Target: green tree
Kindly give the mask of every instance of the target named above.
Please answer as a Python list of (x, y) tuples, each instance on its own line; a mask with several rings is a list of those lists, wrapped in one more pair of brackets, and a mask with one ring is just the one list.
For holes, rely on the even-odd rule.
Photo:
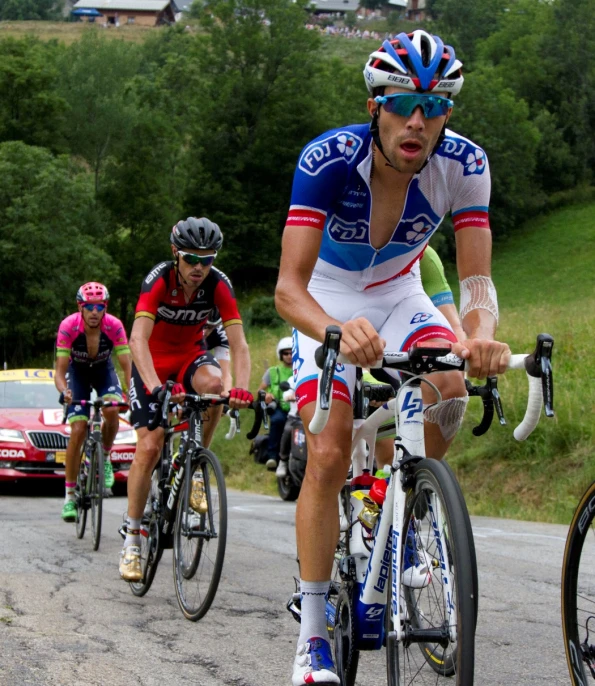
[(116, 271), (109, 256), (100, 246), (105, 227), (101, 214), (93, 205), (93, 177), (66, 156), (55, 157), (47, 150), (17, 142), (0, 143), (0, 251), (3, 257), (2, 276), (2, 296), (0, 300), (0, 338), (4, 341), (9, 359), (14, 364), (22, 363), (33, 355), (51, 347), (60, 318), (72, 311), (76, 291), (82, 282), (93, 280), (110, 281)]
[(540, 135), (539, 128), (530, 120), (528, 104), (518, 98), (498, 75), (493, 67), (485, 67), (474, 72), (467, 78), (463, 89), (457, 98), (450, 126), (459, 133), (471, 139), (485, 149), (489, 159), (492, 181), (491, 215), (493, 228), (496, 235), (502, 235), (514, 229), (520, 221), (543, 207), (545, 199), (534, 179)]
[[(319, 36), (304, 27), (304, 5), (286, 0), (216, 0), (210, 4), (211, 15), (202, 19), (207, 32), (198, 54), (199, 66), (205, 80), (189, 153), (193, 168), (187, 206), (189, 213), (206, 215), (220, 223), (225, 236), (221, 265), (254, 283), (254, 268), (260, 268), (259, 279), (275, 276), (278, 264), (281, 234), (287, 211), (295, 165), (302, 146), (343, 117), (353, 105), (347, 92), (335, 97), (338, 85), (347, 73), (339, 66), (337, 73), (331, 71), (329, 61), (321, 56)], [(365, 91), (360, 73), (360, 92), (365, 103)], [(348, 71), (351, 84), (354, 72)]]
[(51, 148), (57, 151), (64, 150), (64, 142), (63, 133), (65, 120), (66, 102), (57, 92), (57, 85), (59, 73), (56, 65), (61, 49), (56, 43), (45, 43), (33, 37), (22, 39), (6, 38), (0, 42), (0, 141), (13, 140), (22, 140), (27, 143)]
[(474, 60), (477, 46), (495, 31), (502, 17), (510, 4), (510, 0), (432, 0), (430, 11), (439, 24), (431, 32), (440, 34), (446, 41), (454, 46), (458, 56), (466, 61), (466, 67), (469, 68)]
[(100, 199), (110, 213), (115, 229), (110, 235), (110, 251), (120, 269), (116, 290), (119, 295), (121, 317), (125, 320), (138, 296), (141, 281), (150, 266), (167, 255), (169, 231), (174, 223), (188, 214), (183, 202), (188, 180), (194, 175), (194, 166), (187, 152), (190, 122), (197, 119), (197, 104), (201, 98), (201, 75), (195, 54), (199, 40), (177, 28), (160, 32), (143, 46), (140, 72), (129, 85), (138, 104), (138, 113), (128, 141), (106, 164)]
[(128, 142), (137, 114), (137, 106), (130, 88), (130, 81), (138, 73), (140, 60), (140, 49), (136, 44), (102, 38), (95, 32), (85, 32), (80, 41), (73, 43), (63, 55), (59, 63), (61, 74), (59, 92), (69, 105), (67, 136), (72, 153), (84, 157), (94, 172), (96, 192), (99, 192), (101, 173), (108, 156), (116, 153)]
[(0, 0), (0, 20), (5, 21), (44, 20), (59, 21), (61, 17), (63, 2), (62, 0)]

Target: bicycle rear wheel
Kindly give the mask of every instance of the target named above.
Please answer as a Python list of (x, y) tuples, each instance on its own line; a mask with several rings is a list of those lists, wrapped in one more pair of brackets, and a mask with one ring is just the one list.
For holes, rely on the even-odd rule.
[[(389, 606), (386, 615), (387, 673), (389, 686), (433, 684), (446, 684), (446, 678), (455, 677), (454, 682), (457, 686), (472, 686), (474, 678), (474, 650), (475, 638), (474, 559), (468, 533), (466, 508), (452, 472), (438, 461), (425, 458), (414, 467), (414, 485), (408, 493), (406, 503), (403, 536), (404, 543), (411, 528), (416, 542), (417, 553), (428, 565), (429, 572), (420, 589), (406, 586), (402, 575), (400, 604), (402, 627), (405, 633), (405, 639), (397, 643), (394, 636)], [(440, 640), (413, 640), (416, 632), (432, 630), (442, 634)], [(392, 570), (388, 587), (392, 588)], [(403, 544), (403, 558), (407, 552)]]
[[(206, 614), (214, 599), (221, 576), (225, 553), (227, 529), (227, 499), (223, 472), (217, 457), (208, 449), (202, 449), (192, 457), (190, 473), (186, 473), (178, 498), (173, 540), (173, 572), (177, 599), (184, 616), (191, 621), (197, 621)], [(195, 477), (199, 479), (199, 486), (193, 485)]]
[(87, 518), (87, 465), (85, 464), (86, 456), (85, 452), (83, 451), (77, 476), (75, 491), (75, 500), (77, 513), (76, 518), (76, 532), (79, 539), (83, 539), (85, 531)]
[(590, 485), (583, 496), (576, 510), (568, 533), (563, 562), (562, 577), (562, 623), (567, 663), (573, 686), (584, 686), (595, 681), (595, 522), (595, 482)]
[(89, 471), (88, 482), (88, 491), (90, 500), (91, 518), (93, 537), (93, 550), (98, 550), (100, 544), (102, 520), (102, 512), (104, 485), (105, 474), (104, 473), (104, 456), (102, 447), (100, 443), (95, 441), (93, 445), (91, 464)]

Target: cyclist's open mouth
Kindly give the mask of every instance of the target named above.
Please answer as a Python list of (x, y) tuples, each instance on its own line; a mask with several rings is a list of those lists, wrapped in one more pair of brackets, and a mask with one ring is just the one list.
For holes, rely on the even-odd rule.
[(414, 140), (409, 140), (402, 143), (399, 147), (401, 153), (407, 160), (412, 160), (419, 156), (419, 155), (423, 149), (423, 145), (419, 142)]

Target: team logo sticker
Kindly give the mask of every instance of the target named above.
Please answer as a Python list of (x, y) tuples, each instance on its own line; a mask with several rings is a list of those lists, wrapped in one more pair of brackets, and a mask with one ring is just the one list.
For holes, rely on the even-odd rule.
[(311, 176), (315, 176), (326, 167), (331, 164), (345, 160), (348, 164), (355, 159), (356, 153), (362, 145), (362, 139), (358, 136), (349, 132), (341, 131), (325, 139), (315, 141), (306, 147), (301, 156), (299, 161), (298, 168), (302, 171)]
[(486, 166), (486, 156), (482, 149), (476, 149), (472, 152), (469, 152), (466, 158), (464, 170), (464, 175), (478, 174), (482, 174)]
[(420, 312), (421, 313), (416, 313), (413, 317), (410, 323), (413, 324), (422, 323), (427, 321), (434, 316), (432, 314)]

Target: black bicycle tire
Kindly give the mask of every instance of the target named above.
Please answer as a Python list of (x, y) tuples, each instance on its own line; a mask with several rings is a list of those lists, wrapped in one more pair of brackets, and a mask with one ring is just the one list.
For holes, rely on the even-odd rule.
[(454, 472), (449, 464), (446, 460), (442, 460), (442, 464), (450, 474), (452, 478), (452, 484), (458, 495), (459, 502), (463, 516), (467, 533), (467, 538), (471, 560), (473, 587), (473, 593), (475, 608), (475, 624), (477, 625), (478, 612), (479, 608), (479, 590), (478, 571), (476, 553), (473, 531), (465, 499), (462, 490)]
[[(148, 561), (145, 570), (143, 579), (137, 582), (128, 582), (132, 592), (136, 597), (143, 597), (149, 590), (154, 580), (157, 569), (163, 553), (163, 548), (161, 544), (161, 537), (159, 531), (159, 523), (156, 515), (152, 515), (149, 525), (148, 546), (156, 545), (154, 552), (148, 551), (151, 557)], [(157, 542), (154, 544), (154, 538)]]
[[(439, 662), (428, 658), (428, 650), (424, 651), (424, 643), (416, 644), (424, 659), (434, 672), (447, 678), (450, 666), (456, 666), (456, 680), (451, 682), (457, 686), (472, 686), (474, 678), (475, 630), (475, 607), (473, 582), (472, 559), (467, 529), (460, 500), (460, 490), (455, 487), (456, 482), (451, 471), (445, 468), (444, 464), (432, 459), (424, 459), (415, 466), (413, 472), (414, 483), (408, 491), (405, 511), (403, 536), (402, 541), (406, 540), (410, 517), (414, 510), (415, 496), (418, 488), (425, 483), (432, 487), (444, 505), (444, 513), (448, 523), (450, 552), (455, 562), (454, 568), (457, 605), (457, 640), (456, 663), (438, 668)], [(387, 636), (387, 673), (389, 686), (403, 686), (404, 681), (401, 677), (399, 653), (402, 648), (394, 644)], [(388, 632), (390, 626), (390, 597), (386, 612), (386, 627)], [(388, 588), (393, 587), (389, 578)], [(416, 649), (416, 645), (411, 645), (409, 649)], [(388, 577), (392, 577), (392, 568)]]
[(87, 480), (82, 478), (84, 474), (84, 461), (86, 457), (84, 450), (83, 450), (77, 475), (76, 484), (76, 489), (78, 496), (78, 500), (75, 501), (77, 513), (76, 518), (76, 530), (77, 538), (82, 539), (84, 536), (87, 518), (87, 509), (85, 506), (85, 502), (87, 495)]
[(591, 526), (595, 517), (595, 482), (593, 482), (584, 493), (576, 509), (568, 532), (563, 559), (561, 585), (561, 615), (566, 659), (572, 686), (585, 686), (589, 682), (583, 664), (581, 645), (578, 626), (579, 626), (577, 602), (578, 577), (580, 566), (580, 561), (587, 533), (591, 530)]
[[(155, 577), (156, 572), (163, 553), (163, 539), (160, 534), (160, 528), (162, 524), (162, 520), (157, 513), (152, 512), (147, 529), (148, 533), (147, 537), (148, 555), (150, 555), (145, 566), (143, 579), (137, 582), (129, 582), (130, 587), (133, 594), (138, 597), (143, 597), (150, 589)], [(157, 473), (159, 483), (163, 475), (163, 457), (161, 457), (152, 474), (152, 479), (155, 472)], [(151, 491), (147, 498), (152, 499)], [(164, 497), (161, 492), (160, 497)], [(153, 547), (153, 551), (151, 553), (151, 547)]]
[(301, 488), (294, 481), (292, 475), (288, 474), (284, 477), (277, 477), (277, 482), (278, 492), (281, 499), (287, 502), (292, 502), (298, 499)]
[(90, 493), (91, 501), (91, 519), (93, 535), (93, 550), (97, 551), (100, 545), (101, 535), (104, 486), (105, 480), (103, 448), (99, 442), (95, 440), (93, 449), (89, 482), (93, 485)]
[[(221, 577), (226, 550), (227, 528), (227, 499), (224, 474), (219, 461), (215, 454), (206, 448), (200, 448), (191, 458), (192, 468), (190, 474), (186, 474), (180, 488), (180, 492), (176, 506), (176, 517), (174, 526), (173, 567), (174, 585), (179, 606), (185, 617), (191, 621), (198, 621), (207, 613), (215, 597)], [(202, 601), (197, 608), (188, 606), (180, 587), (187, 579), (183, 577), (180, 569), (178, 548), (179, 544), (181, 519), (186, 496), (186, 479), (191, 479), (195, 469), (204, 461), (208, 462), (213, 470), (216, 479), (219, 496), (219, 518), (217, 534), (217, 550), (213, 564), (213, 571), (207, 591), (204, 595)], [(193, 564), (198, 568), (199, 560), (194, 560)], [(207, 487), (207, 501), (209, 496)]]

